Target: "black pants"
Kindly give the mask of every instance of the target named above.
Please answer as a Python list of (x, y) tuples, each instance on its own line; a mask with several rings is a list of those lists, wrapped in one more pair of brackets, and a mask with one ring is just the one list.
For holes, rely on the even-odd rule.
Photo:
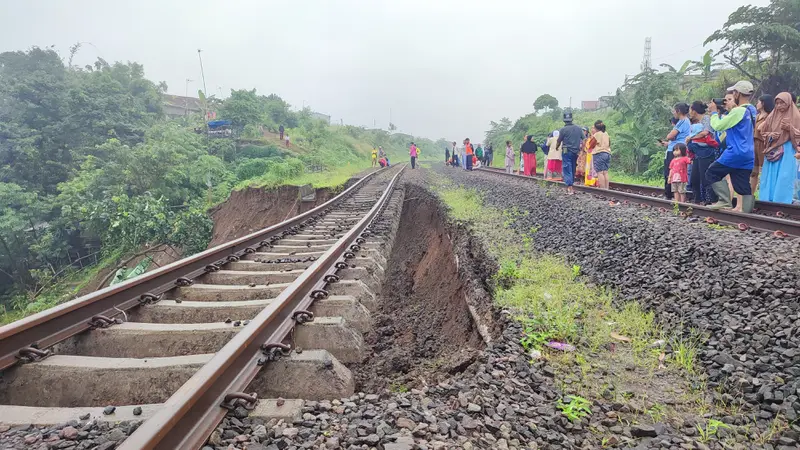
[(415, 165), (417, 157), (411, 156), (411, 163), (412, 169), (415, 169)]
[(473, 166), (472, 161), (473, 155), (468, 154), (466, 155), (465, 156), (465, 164), (466, 170), (471, 171)]
[(750, 183), (750, 175), (753, 169), (735, 169), (722, 164), (715, 160), (708, 168), (705, 174), (705, 181), (709, 191), (711, 186), (715, 183), (723, 180), (726, 176), (730, 176), (732, 186), (735, 192), (740, 195), (752, 195)]
[(716, 196), (712, 191), (713, 196), (709, 197), (706, 192), (708, 187), (709, 187), (705, 181), (705, 174), (709, 167), (714, 161), (714, 157), (703, 157), (705, 158), (696, 157), (692, 163), (692, 167), (691, 184), (694, 195), (694, 202), (700, 204), (707, 202), (716, 202)]
[(669, 179), (669, 175), (670, 169), (669, 167), (671, 162), (674, 158), (672, 151), (668, 151), (665, 158), (664, 163), (664, 191), (666, 199), (673, 199), (673, 193), (671, 187), (671, 183)]

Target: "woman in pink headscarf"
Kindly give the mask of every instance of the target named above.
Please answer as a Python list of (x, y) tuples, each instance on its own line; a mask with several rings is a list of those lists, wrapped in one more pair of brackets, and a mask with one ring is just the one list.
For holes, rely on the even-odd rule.
[(777, 95), (775, 99), (775, 107), (761, 126), (761, 133), (766, 144), (760, 184), (759, 199), (763, 201), (791, 204), (793, 199), (794, 184), (798, 168), (798, 159), (800, 155), (797, 150), (800, 143), (800, 112), (792, 100), (791, 96), (787, 91)]

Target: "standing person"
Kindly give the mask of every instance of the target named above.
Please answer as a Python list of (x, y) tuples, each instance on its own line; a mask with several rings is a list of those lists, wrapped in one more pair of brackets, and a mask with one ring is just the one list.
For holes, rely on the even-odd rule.
[(761, 130), (765, 140), (766, 146), (760, 186), (760, 200), (789, 204), (793, 201), (794, 182), (796, 177), (799, 154), (797, 149), (800, 144), (800, 112), (792, 102), (791, 94), (787, 92), (782, 92), (775, 97), (775, 107), (773, 111), (767, 118)]
[(672, 150), (677, 143), (684, 143), (686, 139), (690, 134), (691, 130), (691, 125), (688, 119), (689, 109), (689, 105), (685, 103), (677, 103), (673, 109), (673, 114), (675, 121), (673, 128), (668, 134), (664, 140), (668, 143), (664, 161), (664, 168), (665, 198), (669, 199), (673, 199), (673, 194), (669, 180), (669, 164), (674, 156)]
[(687, 147), (684, 143), (677, 143), (673, 148), (673, 157), (670, 163), (668, 178), (672, 186), (672, 191), (677, 202), (686, 202), (686, 188), (688, 180), (688, 166), (691, 161), (686, 155)]
[(371, 153), (371, 159), (373, 169), (377, 165), (378, 153), (377, 149), (374, 146)]
[(290, 146), (290, 136), (287, 134), (285, 134), (285, 144), (287, 148)]
[(719, 118), (717, 105), (713, 101), (708, 104), (708, 109), (711, 113), (711, 127), (718, 132), (726, 131), (726, 149), (718, 159), (711, 164), (706, 172), (706, 182), (712, 189), (719, 200), (710, 207), (714, 209), (728, 208), (732, 207), (730, 187), (724, 177), (729, 176), (734, 191), (742, 196), (742, 212), (749, 213), (753, 210), (754, 202), (749, 180), (754, 164), (754, 127), (756, 112), (754, 107), (749, 103), (753, 90), (753, 84), (747, 81), (740, 81), (728, 89), (729, 93), (725, 97), (725, 106), (728, 112), (724, 118)]
[(610, 165), (611, 155), (610, 138), (606, 131), (606, 126), (600, 119), (594, 123), (592, 141), (593, 141), (592, 158), (593, 168), (596, 174), (597, 187), (604, 189), (609, 189), (609, 180), (608, 173)]
[(566, 184), (568, 195), (574, 195), (573, 187), (577, 160), (581, 147), (581, 142), (583, 135), (582, 129), (578, 126), (573, 124), (572, 112), (568, 110), (564, 112), (563, 119), (565, 126), (560, 129), (557, 144), (562, 149), (563, 173), (564, 183)]
[(285, 129), (283, 125), (281, 124), (279, 127), (280, 140), (283, 141), (284, 139), (284, 133)]
[(482, 163), (483, 162), (484, 154), (484, 150), (482, 147), (480, 143), (479, 142), (475, 150), (475, 156), (477, 157), (477, 161)]
[(448, 147), (445, 147), (445, 163), (446, 165), (450, 164), (450, 151)]
[(511, 140), (507, 140), (506, 143), (505, 157), (505, 161), (504, 161), (506, 173), (510, 174), (513, 172), (514, 160), (514, 151)]
[[(766, 143), (763, 134), (763, 127), (766, 120), (769, 115), (775, 108), (775, 98), (771, 95), (766, 94), (759, 97), (756, 107), (757, 113), (754, 134), (754, 167), (750, 177), (751, 191), (755, 192), (759, 185), (759, 178), (764, 162), (764, 156), (766, 148)], [(761, 194), (763, 197), (763, 190)]]
[(485, 164), (487, 167), (491, 167), (493, 162), (493, 144), (489, 143), (486, 148), (484, 153), (485, 155)]
[(412, 142), (410, 146), (409, 155), (410, 155), (411, 165), (412, 169), (415, 169), (416, 160), (418, 155), (416, 144)]
[(465, 170), (472, 171), (474, 151), (471, 143), (468, 137), (464, 140), (465, 152), (465, 161), (466, 159)]
[(702, 204), (712, 203), (712, 199), (707, 196), (707, 187), (705, 183), (705, 173), (710, 165), (714, 161), (718, 145), (710, 126), (710, 117), (706, 114), (707, 106), (701, 101), (694, 101), (690, 108), (691, 134), (685, 139), (688, 149), (694, 156), (691, 167), (690, 183), (694, 196), (693, 203)]
[(525, 141), (520, 148), (524, 159), (524, 175), (529, 176), (536, 176), (536, 154), (538, 147), (536, 143), (532, 141), (533, 135), (525, 135)]
[(563, 178), (561, 177), (562, 169), (562, 152), (561, 148), (558, 144), (559, 131), (555, 130), (550, 138), (548, 139), (547, 144), (549, 149), (546, 160), (545, 177), (547, 179), (555, 181), (559, 181)]
[(586, 183), (587, 173), (587, 162), (588, 146), (587, 148), (588, 140), (587, 138), (588, 134), (588, 129), (582, 126), (583, 137), (581, 143), (581, 150), (579, 154), (577, 159), (576, 166), (575, 178), (578, 179), (584, 178), (584, 184)]
[(595, 131), (593, 128), (590, 132), (587, 128), (583, 127), (584, 135), (584, 140), (582, 146), (583, 150), (581, 154), (585, 161), (584, 166), (584, 186), (595, 186), (597, 182), (597, 176), (593, 161), (593, 150), (596, 143), (592, 137)]

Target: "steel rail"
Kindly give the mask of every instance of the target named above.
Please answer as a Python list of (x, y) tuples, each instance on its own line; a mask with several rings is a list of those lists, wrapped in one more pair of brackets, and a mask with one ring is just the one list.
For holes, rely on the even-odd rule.
[(156, 414), (144, 423), (122, 443), (121, 450), (163, 449), (199, 449), (224, 417), (227, 410), (221, 407), (227, 395), (242, 393), (258, 373), (264, 363), (264, 347), (270, 344), (281, 344), (295, 325), (294, 316), (299, 311), (307, 310), (316, 298), (327, 295), (324, 287), (329, 282), (335, 282), (335, 278), (329, 278), (339, 269), (347, 266), (347, 260), (353, 258), (368, 235), (369, 226), (386, 204), (405, 165), (392, 179), (380, 198), (364, 217), (306, 270), (253, 319), (167, 400)]
[[(597, 188), (578, 185), (574, 185), (573, 189), (609, 199), (617, 197), (625, 198), (628, 203), (638, 203), (647, 207), (658, 207), (662, 212), (673, 211), (674, 205), (678, 204), (679, 212), (686, 216), (693, 216), (709, 218), (715, 221), (737, 227), (743, 231), (750, 228), (779, 235), (783, 233), (795, 237), (800, 237), (800, 222), (755, 214), (747, 214), (730, 210), (715, 210), (705, 206), (683, 203), (677, 203), (671, 200), (617, 190), (602, 190)], [(548, 180), (515, 174), (510, 174), (495, 169), (479, 168), (475, 170), (502, 175), (553, 184), (563, 185), (563, 182)]]
[(281, 233), (289, 232), (298, 225), (324, 211), (346, 198), (380, 170), (370, 173), (332, 199), (319, 206), (285, 221), (172, 263), (125, 282), (108, 287), (0, 327), (0, 372), (22, 360), (35, 360), (45, 355), (44, 350), (70, 337), (93, 327), (94, 318), (99, 316), (114, 317), (140, 304), (158, 300), (162, 294), (178, 286), (190, 284), (193, 279), (210, 271), (216, 271), (225, 263), (237, 260), (247, 253), (255, 252), (258, 247), (270, 245), (272, 241), (280, 238)]
[[(755, 207), (754, 211), (771, 212), (778, 214), (777, 217), (788, 216), (800, 217), (800, 205), (778, 203), (759, 200), (755, 202)], [(628, 193), (641, 193), (641, 195), (658, 196), (662, 196), (664, 191), (663, 187), (620, 183), (611, 181), (609, 184), (610, 190), (621, 191)], [(503, 169), (488, 167), (482, 167), (481, 169), (492, 172), (505, 173)], [(538, 179), (543, 179), (542, 175), (538, 175), (533, 176)]]

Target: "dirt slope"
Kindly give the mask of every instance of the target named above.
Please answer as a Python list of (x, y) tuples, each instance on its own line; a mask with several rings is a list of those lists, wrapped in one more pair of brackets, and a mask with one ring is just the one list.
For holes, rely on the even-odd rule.
[(321, 204), (333, 197), (334, 193), (329, 189), (316, 189), (316, 199), (312, 202), (301, 202), (299, 194), (300, 188), (296, 186), (282, 186), (274, 189), (247, 188), (239, 191), (232, 192), (228, 200), (212, 209), (211, 214), (214, 225), (212, 236), (209, 248), (278, 223)]

